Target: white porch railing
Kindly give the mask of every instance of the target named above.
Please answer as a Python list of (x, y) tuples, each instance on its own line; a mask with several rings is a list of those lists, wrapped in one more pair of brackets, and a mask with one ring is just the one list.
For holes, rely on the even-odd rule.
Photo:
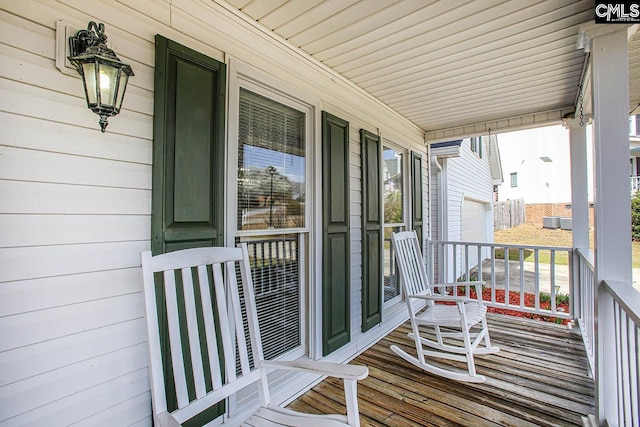
[(611, 426), (625, 426), (638, 427), (640, 423), (640, 388), (638, 378), (640, 370), (640, 293), (632, 287), (630, 283), (604, 280), (599, 288), (598, 297), (598, 333), (599, 341), (597, 359), (600, 366), (599, 375), (596, 379), (599, 392), (602, 397), (599, 415), (601, 426), (605, 421)]
[(640, 176), (632, 176), (631, 178), (630, 176), (631, 190), (631, 194), (633, 195), (639, 191), (640, 189)]
[[(593, 254), (587, 250), (553, 247), (448, 241), (427, 241), (427, 268), (435, 283), (482, 278), (491, 292), (483, 296), (488, 306), (564, 319), (575, 319), (581, 330), (592, 374), (597, 372), (596, 381), (599, 396), (598, 425), (640, 427), (640, 293), (628, 283), (606, 280), (597, 287), (595, 281)], [(566, 290), (569, 297), (569, 311), (559, 312), (555, 296), (563, 296)], [(518, 297), (499, 301), (496, 297), (500, 290)], [(561, 253), (566, 253), (568, 260), (567, 265), (560, 265), (556, 261)], [(533, 294), (534, 302), (527, 302), (524, 296), (527, 292)], [(541, 301), (550, 297), (549, 307), (543, 307)], [(540, 262), (543, 252), (549, 260), (548, 264)], [(561, 269), (567, 269), (567, 275), (560, 273)], [(528, 255), (532, 262), (525, 261)]]
[[(573, 319), (573, 306), (572, 299), (575, 292), (572, 280), (573, 249), (566, 247), (555, 247), (451, 241), (438, 241), (428, 240), (426, 253), (427, 257), (427, 267), (434, 282), (445, 283), (477, 278), (482, 278), (490, 289), (483, 297), (489, 307), (528, 313), (541, 316), (550, 316), (559, 319)], [(562, 252), (566, 257), (566, 265), (557, 263), (556, 260)], [(540, 262), (542, 256), (549, 259), (548, 263)]]
[(594, 262), (592, 252), (577, 249), (574, 251), (575, 259), (575, 273), (577, 290), (574, 294), (574, 316), (581, 330), (582, 335), (592, 374), (595, 371), (595, 359), (596, 355), (595, 340), (596, 328), (595, 315), (595, 285)]

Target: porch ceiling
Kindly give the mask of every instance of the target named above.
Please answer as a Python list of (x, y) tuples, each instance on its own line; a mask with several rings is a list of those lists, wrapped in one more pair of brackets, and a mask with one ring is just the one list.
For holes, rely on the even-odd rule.
[[(485, 133), (489, 128), (496, 130), (539, 125), (560, 120), (563, 115), (573, 111), (586, 54), (575, 47), (580, 24), (594, 21), (594, 2), (590, 0), (517, 1), (491, 0), (472, 1), (466, 0), (431, 1), (421, 0), (227, 0), (232, 6), (362, 88), (425, 130), (430, 140)], [(640, 97), (638, 66), (633, 66), (631, 74), (631, 111), (637, 107)], [(635, 36), (630, 66), (639, 60), (640, 37)]]

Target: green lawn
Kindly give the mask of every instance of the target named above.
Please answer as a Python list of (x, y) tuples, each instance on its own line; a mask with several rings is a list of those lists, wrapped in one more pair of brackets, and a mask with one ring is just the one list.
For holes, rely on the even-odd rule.
[[(551, 229), (542, 228), (540, 225), (527, 223), (505, 230), (495, 230), (494, 235), (495, 243), (547, 246), (552, 246), (571, 247), (571, 230)], [(632, 242), (632, 267), (640, 267), (640, 242)], [(539, 258), (541, 263), (549, 263), (550, 257), (550, 251), (539, 251)], [(566, 253), (556, 253), (556, 263), (566, 265), (568, 262)], [(526, 261), (534, 261), (534, 256), (533, 251), (527, 251), (525, 258)], [(519, 260), (519, 255), (517, 251), (510, 251), (509, 258)], [(593, 231), (591, 231), (590, 241), (593, 242)], [(498, 250), (495, 255), (499, 256)]]

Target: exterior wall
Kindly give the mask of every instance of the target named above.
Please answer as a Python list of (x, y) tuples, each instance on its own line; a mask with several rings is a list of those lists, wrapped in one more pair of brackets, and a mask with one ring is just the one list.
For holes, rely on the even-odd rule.
[[(116, 425), (149, 425), (151, 409), (139, 261), (139, 253), (150, 248), (151, 180), (154, 68), (154, 37), (157, 33), (223, 62), (235, 57), (281, 79), (300, 92), (318, 99), (318, 107), (351, 122), (352, 342), (331, 357), (347, 361), (406, 315), (387, 316), (384, 325), (365, 334), (360, 333), (361, 250), (360, 243), (360, 171), (359, 128), (377, 131), (395, 142), (423, 154), (425, 195), (429, 181), (423, 131), (337, 76), (217, 3), (186, 0), (178, 2), (125, 0), (114, 2), (75, 0), (48, 1), (26, 0), (18, 2), (3, 2), (0, 8), (0, 89), (0, 318), (0, 425), (66, 425), (74, 423)], [(111, 119), (106, 134), (99, 133), (98, 117), (86, 108), (79, 76), (64, 75), (55, 68), (56, 22), (61, 19), (77, 28), (85, 28), (89, 20), (104, 22), (111, 46), (123, 61), (130, 63), (136, 74), (130, 81), (121, 115)], [(310, 256), (318, 256), (318, 233), (310, 249)]]
[[(559, 125), (553, 126), (500, 134), (497, 137), (499, 145), (504, 181), (498, 188), (498, 200), (502, 201), (512, 199), (524, 198), (525, 204), (552, 203), (571, 203), (569, 136), (568, 130)], [(513, 173), (517, 173), (517, 186), (512, 188), (510, 176)], [(544, 157), (548, 158), (552, 162), (543, 162)]]
[[(484, 140), (482, 159), (470, 149), (470, 139), (464, 139), (460, 148), (460, 156), (439, 160), (443, 165), (442, 178), (443, 184), (439, 187), (436, 181), (437, 172), (435, 167), (431, 166), (430, 206), (431, 222), (431, 238), (435, 240), (444, 240), (461, 241), (463, 234), (463, 204), (466, 200), (485, 204), (487, 212), (485, 229), (487, 242), (493, 242), (493, 182), (490, 169), (488, 152)], [(447, 215), (443, 231), (439, 229), (441, 225), (437, 219), (441, 212), (439, 205), (438, 191), (446, 194), (446, 207)], [(450, 279), (453, 274), (453, 262), (448, 262), (447, 273)], [(457, 279), (462, 273), (463, 265), (460, 265), (455, 273)], [(470, 259), (471, 265), (478, 261)]]
[(488, 154), (485, 143), (482, 158), (472, 151), (470, 147), (470, 139), (465, 139), (462, 143), (460, 157), (448, 159), (447, 168), (449, 215), (449, 240), (460, 240), (463, 232), (462, 215), (462, 207), (465, 199), (487, 204), (487, 223), (486, 228), (488, 241), (493, 241), (493, 219), (492, 215), (493, 185), (489, 164)]

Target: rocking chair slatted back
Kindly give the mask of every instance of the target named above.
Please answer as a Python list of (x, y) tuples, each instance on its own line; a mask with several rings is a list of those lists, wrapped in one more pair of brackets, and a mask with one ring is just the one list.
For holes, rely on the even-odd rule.
[(428, 280), (425, 267), (417, 239), (407, 238), (415, 236), (415, 232), (411, 231), (393, 233), (392, 240), (396, 250), (396, 258), (399, 260), (397, 264), (403, 281), (406, 292), (411, 295), (430, 295), (431, 291)]
[[(260, 376), (251, 375), (253, 368), (259, 366), (263, 359), (253, 292), (248, 263), (241, 262), (247, 254), (244, 248), (225, 248), (215, 252), (210, 248), (198, 248), (152, 257), (149, 252), (143, 253), (142, 258), (149, 333), (151, 360), (162, 360), (158, 332), (161, 326), (155, 308), (158, 297), (156, 291), (161, 292), (166, 305), (166, 320), (178, 411), (174, 416), (183, 421), (198, 413), (197, 409), (184, 411), (184, 416), (179, 411), (189, 407), (192, 402), (203, 399), (207, 401), (223, 399), (243, 388), (235, 384), (238, 378), (236, 360), (239, 364), (240, 376), (249, 376), (242, 383), (256, 381)], [(166, 390), (163, 373), (168, 368), (152, 364), (152, 378), (155, 397), (156, 412), (167, 411), (165, 396)], [(163, 278), (159, 287), (154, 283), (154, 273), (161, 273)], [(242, 287), (238, 287), (237, 272), (241, 274)], [(241, 291), (246, 303), (241, 304)]]
[[(254, 408), (248, 405), (242, 416), (225, 417), (224, 422), (235, 426), (241, 424), (262, 427), (285, 426), (359, 426), (359, 415), (357, 398), (357, 381), (369, 375), (366, 367), (308, 360), (282, 361), (264, 361), (247, 246), (243, 244), (240, 248), (205, 248), (187, 249), (155, 256), (148, 252), (142, 253), (142, 259), (154, 420), (156, 426), (176, 426), (194, 417), (247, 386), (256, 383), (261, 406), (251, 416), (248, 412)], [(347, 413), (324, 415), (300, 413), (271, 404), (266, 369), (282, 369), (343, 378)], [(170, 356), (163, 355), (160, 334), (164, 327), (167, 331)], [(175, 389), (175, 400), (167, 397), (167, 389)], [(209, 419), (218, 415), (213, 411), (205, 415)]]

